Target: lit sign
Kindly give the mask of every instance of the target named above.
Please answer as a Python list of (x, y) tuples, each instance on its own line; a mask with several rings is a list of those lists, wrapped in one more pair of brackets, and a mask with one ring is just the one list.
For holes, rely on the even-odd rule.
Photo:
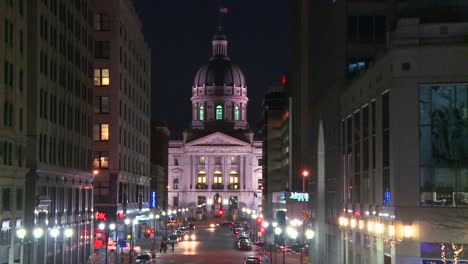
[(102, 212), (97, 212), (96, 219), (99, 220), (103, 221), (107, 221), (107, 217), (106, 213)]
[(156, 192), (152, 191), (154, 192), (151, 192), (151, 204), (152, 208), (156, 208)]
[(292, 192), (289, 198), (291, 200), (296, 200), (300, 202), (301, 201), (308, 202), (309, 200), (309, 195), (308, 193), (304, 193)]

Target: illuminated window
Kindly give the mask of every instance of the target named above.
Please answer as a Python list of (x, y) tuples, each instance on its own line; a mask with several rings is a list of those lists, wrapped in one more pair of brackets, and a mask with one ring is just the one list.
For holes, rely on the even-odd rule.
[(207, 180), (206, 176), (206, 172), (204, 171), (199, 171), (198, 176), (197, 183), (200, 184), (206, 184)]
[(201, 106), (199, 106), (199, 120), (202, 121), (204, 120), (204, 108), (201, 104)]
[(199, 165), (205, 165), (205, 156), (199, 156)]
[(94, 152), (93, 155), (93, 167), (96, 168), (108, 168), (109, 166), (109, 156), (108, 152)]
[(97, 86), (109, 86), (110, 84), (110, 76), (109, 69), (94, 69), (94, 85)]
[(217, 105), (219, 106), (216, 106), (216, 120), (222, 120), (223, 118), (223, 107), (221, 105)]
[(214, 174), (214, 183), (217, 184), (215, 183), (221, 184), (222, 182), (222, 175), (221, 171), (218, 170), (214, 172), (215, 176)]
[(108, 141), (109, 139), (109, 124), (95, 124), (93, 128), (93, 139), (96, 141)]
[(235, 120), (235, 121), (239, 121), (240, 119), (240, 111), (239, 106), (235, 106), (234, 114)]
[(238, 182), (238, 175), (237, 171), (231, 171), (230, 174), (230, 184), (237, 184)]

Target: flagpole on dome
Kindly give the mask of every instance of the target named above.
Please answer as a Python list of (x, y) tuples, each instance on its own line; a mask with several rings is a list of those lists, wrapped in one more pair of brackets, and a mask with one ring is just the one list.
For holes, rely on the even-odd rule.
[(220, 1), (219, 9), (218, 20), (218, 31), (222, 32), (222, 20), (224, 14), (225, 16), (228, 12), (228, 8), (223, 6), (222, 3), (222, 1)]

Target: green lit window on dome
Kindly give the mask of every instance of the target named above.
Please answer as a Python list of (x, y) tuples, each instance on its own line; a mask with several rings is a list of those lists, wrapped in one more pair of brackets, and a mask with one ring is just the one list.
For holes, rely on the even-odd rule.
[(235, 106), (234, 114), (235, 118), (235, 121), (239, 121), (240, 119), (240, 111), (239, 106)]
[(223, 118), (223, 107), (221, 105), (217, 105), (219, 106), (216, 106), (216, 120), (222, 120)]
[(199, 120), (202, 121), (204, 120), (204, 108), (203, 106), (199, 106)]

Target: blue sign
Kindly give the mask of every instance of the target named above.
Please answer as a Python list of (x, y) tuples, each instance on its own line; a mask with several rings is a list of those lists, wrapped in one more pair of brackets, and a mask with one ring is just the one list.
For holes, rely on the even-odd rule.
[(154, 192), (151, 192), (151, 204), (152, 208), (156, 208), (156, 192), (152, 191)]
[(123, 240), (119, 240), (118, 243), (119, 247), (123, 248), (127, 247), (127, 243), (126, 240), (122, 239)]

